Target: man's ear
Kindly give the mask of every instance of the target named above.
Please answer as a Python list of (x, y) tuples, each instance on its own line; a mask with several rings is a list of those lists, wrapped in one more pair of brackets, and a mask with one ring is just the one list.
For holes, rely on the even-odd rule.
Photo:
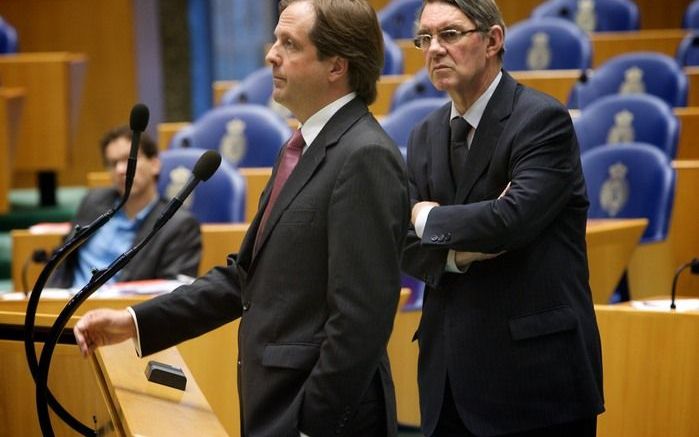
[(503, 28), (499, 25), (492, 25), (487, 34), (488, 42), (487, 49), (486, 49), (488, 56), (497, 56), (502, 49), (504, 44), (504, 32)]
[(333, 56), (330, 60), (329, 81), (334, 82), (338, 80), (348, 76), (348, 72), (349, 64), (347, 59), (339, 56)]
[(161, 169), (162, 169), (162, 165), (161, 161), (158, 156), (156, 156), (150, 159), (153, 176), (157, 179), (160, 175)]

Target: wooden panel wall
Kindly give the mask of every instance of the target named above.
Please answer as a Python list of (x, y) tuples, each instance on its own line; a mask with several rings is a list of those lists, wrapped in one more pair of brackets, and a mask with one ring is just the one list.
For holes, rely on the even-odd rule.
[[(17, 29), (21, 52), (54, 51), (66, 51), (84, 53), (87, 57), (85, 82), (71, 158), (67, 170), (59, 174), (59, 184), (84, 184), (86, 172), (101, 169), (101, 161), (98, 142), (104, 131), (118, 124), (128, 123), (130, 107), (136, 102), (136, 58), (132, 0), (1, 0), (0, 5), (0, 14)], [(16, 185), (34, 185), (34, 174), (20, 174), (15, 177)]]

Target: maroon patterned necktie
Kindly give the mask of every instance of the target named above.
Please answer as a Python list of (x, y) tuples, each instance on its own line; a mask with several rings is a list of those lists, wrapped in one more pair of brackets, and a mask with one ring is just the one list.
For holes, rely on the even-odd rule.
[(277, 170), (269, 200), (267, 204), (264, 212), (256, 235), (254, 252), (256, 253), (259, 242), (270, 213), (273, 208), (279, 194), (284, 185), (295, 167), (299, 161), (305, 144), (304, 140), (301, 134), (301, 130), (297, 129), (286, 144), (281, 161)]

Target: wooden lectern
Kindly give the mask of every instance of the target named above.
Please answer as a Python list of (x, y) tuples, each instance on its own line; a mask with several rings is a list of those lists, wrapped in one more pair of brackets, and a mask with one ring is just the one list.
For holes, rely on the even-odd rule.
[[(223, 436), (229, 435), (217, 418), (176, 348), (171, 348), (144, 359), (137, 358), (132, 342), (102, 348), (89, 360), (82, 359), (70, 332), (63, 343), (57, 347), (52, 360), (49, 385), (55, 396), (64, 407), (84, 424), (98, 430), (100, 436), (133, 436), (192, 435)], [(0, 435), (41, 436), (35, 405), (35, 387), (28, 369), (22, 338), (25, 313), (0, 311)], [(188, 379), (186, 390), (182, 391), (147, 381), (144, 371), (149, 360), (155, 360), (182, 368)], [(71, 436), (76, 434), (51, 412), (53, 428), (57, 436)], [(46, 329), (56, 318), (51, 315), (37, 315), (37, 338), (41, 340)], [(74, 317), (67, 326), (71, 326), (77, 321)]]

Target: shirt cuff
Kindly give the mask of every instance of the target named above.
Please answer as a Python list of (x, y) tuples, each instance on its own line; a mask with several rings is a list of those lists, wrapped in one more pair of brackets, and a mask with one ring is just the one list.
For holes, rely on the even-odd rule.
[(308, 435), (302, 432), (299, 432), (299, 436), (302, 437), (309, 437)]
[(445, 268), (445, 271), (452, 273), (465, 273), (470, 268), (470, 263), (468, 264), (462, 269), (457, 266), (455, 261), (455, 257), (456, 251), (454, 250), (449, 250), (447, 257)]
[(418, 238), (422, 238), (426, 224), (427, 219), (430, 212), (434, 206), (426, 207), (421, 209), (416, 218), (415, 229)]
[(137, 355), (140, 359), (142, 356), (140, 341), (140, 336), (138, 324), (137, 319), (135, 312), (131, 307), (127, 307), (126, 310), (128, 311), (132, 318), (136, 329), (136, 336), (133, 340)]

